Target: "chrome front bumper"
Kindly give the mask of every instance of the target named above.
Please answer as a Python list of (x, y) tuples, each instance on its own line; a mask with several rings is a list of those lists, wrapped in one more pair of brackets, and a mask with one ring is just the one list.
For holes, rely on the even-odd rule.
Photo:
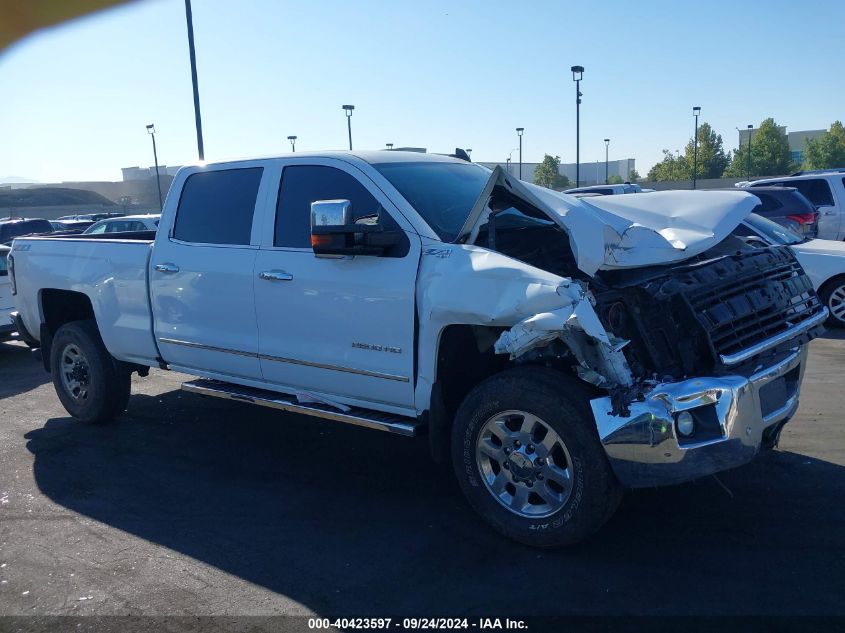
[[(593, 399), (591, 404), (601, 440), (614, 471), (623, 486), (633, 488), (679, 483), (739, 466), (751, 460), (759, 451), (765, 430), (792, 417), (798, 407), (799, 390), (807, 355), (807, 346), (801, 346), (789, 351), (771, 366), (757, 370), (747, 377), (741, 375), (698, 378), (672, 383), (659, 384), (646, 393), (643, 401), (631, 403), (629, 416), (613, 416), (610, 397)], [(695, 421), (695, 433), (685, 438), (677, 429), (677, 414), (689, 410)]]

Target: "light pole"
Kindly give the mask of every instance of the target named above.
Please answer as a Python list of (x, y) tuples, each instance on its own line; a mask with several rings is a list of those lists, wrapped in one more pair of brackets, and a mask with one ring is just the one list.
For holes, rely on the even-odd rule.
[(201, 117), (196, 64), (196, 59), (192, 18), (192, 10), (190, 0), (185, 0), (186, 17), (188, 37), (193, 92), (195, 116), (195, 121), (197, 137), (198, 155), (200, 161), (204, 161), (204, 145), (203, 141)]
[(606, 137), (604, 140), (606, 147), (605, 173), (605, 183), (607, 186), (609, 180), (608, 175), (608, 167), (609, 145), (610, 139)]
[(352, 112), (356, 106), (352, 105), (343, 105), (342, 108), (345, 112), (347, 118), (348, 130), (349, 150), (352, 151), (351, 120)]
[(522, 165), (523, 161), (522, 156), (522, 140), (524, 129), (523, 127), (517, 127), (516, 129), (519, 139), (519, 179), (522, 180)]
[(751, 168), (751, 162), (752, 164), (751, 155), (751, 145), (753, 125), (748, 123), (747, 127), (748, 131), (748, 148), (747, 171), (747, 179), (750, 180)]
[(694, 156), (693, 175), (693, 179), (692, 188), (696, 190), (697, 184), (697, 159), (698, 139), (697, 137), (698, 121), (701, 109), (700, 106), (695, 106), (693, 109), (693, 114), (695, 119), (694, 136)]
[(573, 81), (576, 83), (576, 187), (579, 187), (580, 173), (580, 107), (581, 101), (580, 82), (582, 78), (585, 67), (576, 65), (571, 67)]
[(292, 135), (287, 137), (287, 138), (290, 142), (292, 150), (292, 152), (295, 152), (295, 143), (297, 139), (297, 135)]
[(155, 137), (155, 129), (153, 123), (146, 125), (147, 132), (151, 135), (154, 155), (154, 159), (156, 175), (156, 184), (157, 184), (160, 212), (162, 211), (162, 197), (159, 173), (159, 168), (157, 158), (157, 153)]

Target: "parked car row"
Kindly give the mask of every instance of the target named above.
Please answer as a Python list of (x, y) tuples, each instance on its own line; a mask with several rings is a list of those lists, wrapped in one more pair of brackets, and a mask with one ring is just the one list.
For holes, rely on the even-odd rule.
[(84, 233), (88, 234), (145, 231), (156, 230), (158, 223), (159, 214), (150, 214), (126, 216), (118, 214), (87, 214), (78, 216), (66, 216), (53, 221), (37, 218), (13, 218), (0, 221), (0, 244), (9, 245), (15, 238), (27, 236), (50, 235), (56, 237)]

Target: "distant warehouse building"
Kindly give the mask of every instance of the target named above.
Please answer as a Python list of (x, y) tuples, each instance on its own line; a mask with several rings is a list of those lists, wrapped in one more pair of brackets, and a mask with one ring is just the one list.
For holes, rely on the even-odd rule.
[[(787, 126), (779, 126), (779, 128), (787, 137), (793, 163), (800, 166), (804, 161), (804, 151), (807, 139), (814, 139), (824, 134), (828, 130), (808, 130), (791, 132), (787, 132)], [(739, 147), (747, 147), (749, 131), (748, 129), (739, 129)], [(749, 132), (755, 136), (758, 130), (753, 127)], [(754, 137), (752, 135), (752, 143)]]

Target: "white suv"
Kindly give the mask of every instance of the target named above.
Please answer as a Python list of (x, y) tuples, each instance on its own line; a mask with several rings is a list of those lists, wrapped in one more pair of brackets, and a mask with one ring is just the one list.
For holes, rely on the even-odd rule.
[(791, 176), (785, 177), (757, 180), (750, 184), (750, 188), (761, 186), (787, 186), (796, 188), (817, 207), (819, 214), (818, 238), (822, 239), (837, 240), (845, 240), (845, 181), (845, 169), (798, 172)]

